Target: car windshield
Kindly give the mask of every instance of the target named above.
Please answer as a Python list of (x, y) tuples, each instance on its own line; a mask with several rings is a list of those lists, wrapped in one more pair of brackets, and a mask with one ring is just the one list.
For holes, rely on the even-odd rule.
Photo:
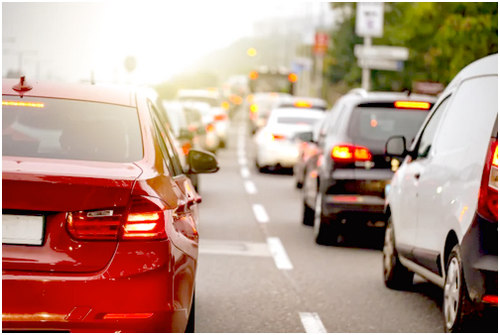
[(428, 110), (385, 108), (358, 107), (354, 111), (349, 126), (349, 135), (358, 143), (372, 142), (381, 143), (385, 143), (389, 137), (397, 135), (404, 135), (409, 144), (414, 138), (423, 122), (428, 114)]
[(136, 108), (102, 103), (48, 98), (40, 98), (3, 96), (3, 102), (7, 102), (11, 105), (4, 105), (2, 109), (2, 156), (34, 157), (54, 159), (62, 159), (115, 162), (133, 162), (141, 159), (143, 155), (142, 142), (138, 116)]

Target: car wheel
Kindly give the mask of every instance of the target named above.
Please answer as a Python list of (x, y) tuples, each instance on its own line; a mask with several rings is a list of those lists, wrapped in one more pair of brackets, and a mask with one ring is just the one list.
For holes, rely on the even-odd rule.
[(455, 245), (448, 258), (446, 270), (443, 305), (444, 326), (446, 332), (468, 332), (472, 331), (472, 317), (474, 313), (473, 304), (469, 297), (463, 275), (463, 268), (459, 245)]
[(323, 196), (321, 192), (318, 192), (316, 199), (315, 207), (314, 212), (314, 223), (313, 221), (315, 239), (317, 244), (324, 245), (331, 245), (334, 237), (333, 230), (328, 218), (323, 215), (322, 210), (322, 202)]
[(189, 316), (188, 321), (186, 328), (185, 333), (195, 333), (195, 294), (193, 291), (193, 294), (191, 308)]
[(307, 205), (305, 201), (304, 201), (303, 205), (304, 209), (303, 214), (303, 224), (307, 226), (313, 226), (314, 224), (315, 214), (314, 210)]
[(394, 227), (392, 221), (392, 217), (389, 217), (385, 233), (383, 252), (383, 268), (385, 285), (389, 288), (394, 289), (404, 289), (412, 286), (414, 273), (409, 270), (400, 263), (395, 244), (395, 240)]

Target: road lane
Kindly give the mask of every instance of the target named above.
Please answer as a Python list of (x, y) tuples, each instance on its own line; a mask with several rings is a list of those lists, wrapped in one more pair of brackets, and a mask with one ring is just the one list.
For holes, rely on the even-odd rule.
[[(434, 286), (418, 278), (411, 292), (389, 290), (384, 286), (382, 278), (382, 257), (377, 240), (380, 236), (375, 230), (360, 230), (348, 237), (348, 244), (337, 247), (318, 246), (314, 241), (312, 228), (301, 224), (302, 206), (300, 194), (291, 175), (275, 173), (260, 174), (249, 162), (253, 162), (253, 145), (248, 137), (239, 136), (240, 122), (233, 125), (227, 149), (219, 151), (220, 170), (217, 174), (200, 176), (202, 196), (200, 234), (202, 239), (197, 281), (197, 304), (196, 319), (198, 332), (304, 332), (313, 329), (324, 329), (329, 332), (442, 332), (440, 308), (442, 292)], [(232, 247), (216, 246), (231, 243), (252, 243), (262, 248), (268, 238), (279, 238), (293, 269), (281, 270), (277, 268), (271, 256), (273, 252), (250, 255), (240, 249), (239, 253), (228, 251)], [(245, 190), (245, 181), (252, 181), (257, 192), (251, 194)], [(258, 220), (259, 214), (255, 215), (255, 205), (262, 207), (258, 211), (265, 211), (267, 218)], [(202, 250), (207, 243), (212, 243), (212, 254)], [(322, 325), (316, 324), (312, 320), (320, 320)]]

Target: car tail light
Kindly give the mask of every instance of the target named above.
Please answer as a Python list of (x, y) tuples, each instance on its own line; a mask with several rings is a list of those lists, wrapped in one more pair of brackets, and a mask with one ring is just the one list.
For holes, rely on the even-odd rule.
[(265, 138), (267, 141), (282, 140), (286, 138), (284, 135), (274, 134), (270, 133), (266, 133), (265, 136)]
[(163, 208), (159, 200), (149, 197), (142, 196), (134, 198), (131, 205), (125, 222), (123, 226), (123, 230), (121, 238), (125, 240), (138, 239), (162, 239), (166, 238), (165, 222)]
[(396, 108), (409, 109), (414, 109), (429, 110), (431, 106), (432, 105), (428, 102), (410, 101), (397, 101), (393, 103)]
[(288, 78), (289, 82), (293, 83), (297, 82), (298, 78), (297, 74), (293, 73), (290, 73), (288, 76)]
[(67, 216), (67, 228), (70, 234), (75, 238), (81, 240), (117, 240), (119, 229), (124, 212), (124, 209), (109, 209), (107, 210), (85, 211), (70, 212)]
[(219, 115), (215, 115), (214, 118), (215, 121), (223, 121), (227, 119), (227, 115), (225, 114), (217, 114)]
[(221, 104), (221, 106), (224, 110), (228, 110), (230, 107), (229, 103), (227, 101), (223, 101)]
[(251, 71), (249, 75), (249, 78), (252, 80), (256, 80), (259, 76), (258, 72), (256, 71)]
[(498, 222), (498, 139), (493, 138), (490, 142), (490, 146), (486, 158), (479, 195), (478, 208), (478, 213), (483, 217), (489, 220)]
[(369, 161), (372, 159), (372, 155), (369, 149), (365, 147), (348, 144), (339, 144), (333, 148), (331, 156), (333, 159), (335, 161), (343, 163), (351, 163), (359, 161)]
[(214, 128), (213, 124), (208, 124), (206, 127), (206, 131), (207, 133), (214, 132), (215, 130), (215, 126)]
[(189, 152), (192, 147), (190, 142), (185, 142), (182, 146), (182, 151), (185, 156), (187, 156)]
[(142, 196), (140, 197), (134, 197), (128, 210), (121, 208), (117, 208), (102, 210), (70, 212), (67, 217), (66, 224), (69, 232), (76, 240), (104, 240), (109, 241), (139, 239), (162, 239), (166, 237), (163, 208), (159, 200), (149, 197)]
[(498, 296), (496, 295), (485, 295), (484, 297), (483, 295), (482, 301), (486, 303), (494, 305), (498, 305)]

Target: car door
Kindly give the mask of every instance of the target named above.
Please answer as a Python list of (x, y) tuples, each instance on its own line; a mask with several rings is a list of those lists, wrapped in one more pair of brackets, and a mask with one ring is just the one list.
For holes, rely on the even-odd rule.
[(417, 221), (417, 228), (415, 248), (415, 255), (430, 270), (438, 274), (441, 266), (438, 256), (442, 253), (448, 233), (453, 230), (459, 239), (466, 232), (475, 212), (484, 162), (492, 128), (495, 123), (496, 113), (498, 106), (498, 76), (484, 76), (465, 80), (454, 92), (447, 111), (442, 121), (437, 134), (433, 142), (431, 151), (426, 161), (425, 168), (421, 173), (418, 186)]
[(418, 187), (420, 178), (429, 160), (429, 156), (433, 139), (442, 117), (450, 100), (448, 95), (437, 107), (425, 124), (425, 126), (418, 136), (412, 149), (412, 154), (405, 158), (406, 163), (397, 171), (399, 183), (391, 192), (396, 192), (399, 204), (391, 207), (391, 212), (395, 226), (395, 236), (397, 243), (398, 252), (403, 256), (410, 259), (414, 259), (413, 254), (413, 250), (416, 239), (417, 221), (418, 209), (417, 211), (418, 197)]

